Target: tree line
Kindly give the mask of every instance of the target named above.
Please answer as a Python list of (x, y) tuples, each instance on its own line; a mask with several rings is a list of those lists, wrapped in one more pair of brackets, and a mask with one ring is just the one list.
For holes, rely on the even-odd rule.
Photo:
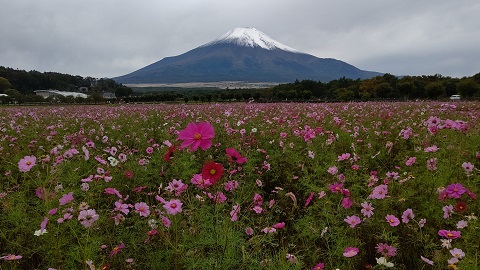
[(252, 100), (268, 102), (287, 101), (358, 101), (381, 100), (409, 100), (426, 99), (435, 100), (448, 99), (451, 95), (458, 94), (464, 99), (480, 99), (480, 72), (470, 77), (456, 78), (443, 76), (439, 74), (427, 76), (405, 76), (399, 77), (389, 74), (361, 80), (357, 79), (341, 78), (327, 82), (308, 80), (296, 80), (291, 83), (284, 83), (270, 88), (238, 89), (198, 88), (179, 88), (172, 87), (144, 89), (125, 86), (107, 78), (98, 79), (51, 72), (45, 72), (17, 70), (0, 66), (0, 93), (6, 94), (17, 102), (45, 102), (42, 97), (35, 95), (34, 91), (42, 89), (53, 89), (64, 91), (78, 92), (80, 89), (90, 96), (86, 99), (69, 97), (58, 97), (56, 102), (71, 103), (100, 103), (105, 102), (101, 94), (106, 92), (115, 93), (116, 99), (125, 102), (163, 102), (167, 101), (186, 102), (210, 102), (243, 101)]

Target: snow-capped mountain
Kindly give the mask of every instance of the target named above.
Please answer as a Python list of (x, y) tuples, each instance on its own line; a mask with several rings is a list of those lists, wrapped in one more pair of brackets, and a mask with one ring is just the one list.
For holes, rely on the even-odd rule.
[(279, 49), (287, 51), (296, 52), (300, 52), (273, 39), (267, 35), (260, 31), (256, 29), (251, 27), (245, 28), (235, 28), (211, 42), (202, 46), (209, 46), (214, 44), (223, 43), (231, 43), (236, 44), (240, 46), (254, 47), (258, 47), (269, 50)]
[(347, 63), (331, 58), (319, 58), (312, 55), (300, 52), (273, 39), (255, 28), (236, 28), (210, 42), (177, 56), (168, 57), (128, 74), (113, 79), (118, 82), (127, 84), (144, 83), (176, 83), (199, 82), (239, 81), (250, 82), (290, 82), (307, 79), (325, 82), (343, 77), (355, 79), (363, 79), (381, 75), (381, 73), (361, 70)]

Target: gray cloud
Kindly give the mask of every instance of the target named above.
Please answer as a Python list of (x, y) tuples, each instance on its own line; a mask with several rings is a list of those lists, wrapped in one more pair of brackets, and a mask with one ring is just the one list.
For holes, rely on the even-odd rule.
[(293, 48), (319, 57), (339, 59), (363, 69), (402, 75), (429, 75), (438, 74), (457, 77), (469, 76), (480, 72), (480, 18), (480, 3), (475, 0), (400, 1), (384, 0), (351, 1), (301, 0), (294, 1), (252, 0), (238, 1), (216, 0), (138, 0), (67, 1), (61, 0), (16, 0), (3, 4), (0, 13), (0, 65), (19, 69), (57, 72), (96, 77), (112, 77), (126, 74), (166, 57), (180, 54), (211, 41), (235, 27), (255, 27), (275, 39)]

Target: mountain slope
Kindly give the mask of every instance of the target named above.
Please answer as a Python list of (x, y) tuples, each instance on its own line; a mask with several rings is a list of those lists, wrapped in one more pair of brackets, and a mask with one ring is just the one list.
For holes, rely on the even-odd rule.
[(166, 58), (126, 75), (113, 79), (120, 83), (173, 83), (196, 82), (236, 81), (259, 82), (290, 82), (295, 80), (309, 79), (319, 81), (328, 81), (344, 77), (355, 79), (362, 79), (377, 76), (381, 73), (360, 70), (354, 66), (338, 60), (329, 58), (325, 59), (302, 53), (279, 42), (274, 40), (263, 33), (253, 28), (235, 28), (217, 39), (180, 55)]

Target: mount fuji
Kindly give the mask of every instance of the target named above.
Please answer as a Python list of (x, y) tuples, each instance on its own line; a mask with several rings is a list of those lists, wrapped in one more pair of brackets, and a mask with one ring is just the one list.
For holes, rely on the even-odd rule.
[(212, 41), (189, 51), (177, 56), (168, 57), (125, 75), (113, 78), (117, 83), (132, 84), (150, 83), (167, 84), (197, 82), (212, 82), (231, 81), (254, 82), (270, 82), (281, 83), (307, 79), (326, 82), (343, 77), (354, 79), (363, 79), (382, 75), (382, 73), (362, 70), (342, 61), (330, 58), (319, 58), (309, 54), (298, 51), (273, 39), (255, 28), (236, 28)]

